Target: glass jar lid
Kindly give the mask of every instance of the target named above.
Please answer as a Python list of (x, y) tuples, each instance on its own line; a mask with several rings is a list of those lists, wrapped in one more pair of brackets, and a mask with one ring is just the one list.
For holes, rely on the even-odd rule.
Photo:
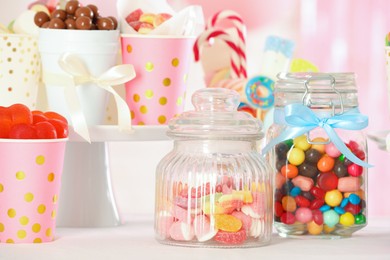
[(260, 139), (263, 137), (261, 120), (256, 119), (248, 113), (237, 111), (240, 101), (240, 96), (236, 91), (222, 88), (205, 88), (195, 92), (192, 97), (192, 104), (196, 107), (194, 111), (185, 112), (179, 116), (170, 120), (169, 125), (168, 135), (174, 137), (200, 138), (205, 139)]

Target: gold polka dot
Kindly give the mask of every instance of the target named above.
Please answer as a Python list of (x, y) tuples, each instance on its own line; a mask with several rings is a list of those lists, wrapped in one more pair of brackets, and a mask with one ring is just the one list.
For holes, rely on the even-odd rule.
[(56, 218), (56, 210), (53, 210), (51, 214), (51, 218), (54, 219)]
[(46, 233), (46, 235), (47, 237), (51, 237), (52, 236), (52, 232), (51, 228), (48, 228), (45, 233)]
[(172, 58), (172, 65), (173, 67), (177, 67), (179, 64), (179, 59), (178, 58), (174, 58), (173, 60)]
[(14, 218), (16, 215), (16, 210), (12, 208), (8, 210), (7, 213), (10, 218)]
[(33, 232), (38, 233), (41, 229), (41, 225), (37, 223), (36, 223), (32, 225), (32, 230)]
[(162, 105), (166, 105), (167, 103), (167, 98), (165, 97), (161, 97), (159, 100), (159, 104)]
[(44, 164), (45, 160), (45, 157), (41, 155), (40, 155), (36, 157), (36, 162), (39, 166), (40, 165)]
[(146, 90), (145, 93), (145, 97), (149, 99), (151, 99), (152, 98), (154, 94), (152, 90), (148, 89), (150, 90)]
[(150, 72), (153, 71), (154, 67), (154, 64), (151, 62), (147, 62), (145, 65), (145, 67), (146, 71)]
[(25, 81), (23, 82), (27, 82), (28, 80), (28, 78), (26, 76), (23, 80)]
[(12, 239), (8, 239), (7, 238), (6, 243), (10, 243), (13, 244), (14, 242), (14, 240)]
[(20, 224), (23, 225), (27, 225), (29, 222), (29, 218), (25, 216), (22, 216), (19, 220)]
[(13, 70), (9, 70), (9, 74), (13, 74)]
[(37, 207), (37, 211), (40, 215), (41, 214), (45, 213), (46, 210), (46, 206), (42, 204), (41, 204)]
[(183, 79), (184, 82), (186, 82), (188, 77), (188, 74), (184, 74)]
[(35, 238), (33, 241), (33, 243), (42, 243), (42, 239), (40, 238)]
[(2, 223), (0, 223), (0, 232), (4, 232), (5, 228), (4, 229), (4, 224)]
[(23, 180), (25, 177), (25, 173), (22, 171), (18, 171), (16, 174), (16, 178), (19, 180)]
[(49, 182), (53, 182), (55, 178), (55, 174), (54, 173), (50, 173), (50, 175), (49, 173), (47, 178)]
[(163, 85), (167, 87), (171, 85), (171, 79), (169, 78), (164, 78), (163, 81)]
[(19, 60), (19, 63), (23, 63), (24, 61), (21, 57)]
[(140, 112), (143, 114), (145, 114), (149, 111), (148, 110), (146, 106), (141, 106), (140, 108)]
[(15, 48), (13, 48), (12, 51), (15, 52), (18, 50)]
[(24, 199), (26, 202), (30, 202), (33, 201), (34, 197), (35, 196), (31, 193), (27, 193), (24, 195)]
[(183, 98), (181, 97), (180, 96), (177, 100), (176, 104), (179, 106), (182, 105), (183, 101)]
[(7, 42), (7, 46), (10, 47), (11, 46), (11, 42)]
[(7, 60), (8, 62), (12, 62), (12, 58), (8, 57), (10, 58), (7, 58)]
[(129, 45), (127, 45), (127, 52), (130, 53), (132, 52), (132, 47), (129, 43)]
[(137, 125), (145, 125), (145, 123), (141, 121), (137, 123), (139, 124)]
[(135, 114), (134, 111), (131, 111), (131, 119), (133, 120), (135, 118)]
[(140, 96), (138, 94), (134, 94), (133, 97), (134, 102), (139, 102), (140, 100)]
[(163, 115), (162, 115), (158, 117), (158, 121), (160, 124), (164, 124), (166, 121), (166, 117)]
[(24, 239), (27, 235), (26, 231), (24, 230), (19, 230), (17, 233), (17, 237), (21, 239)]
[(4, 187), (0, 182), (0, 193), (3, 192), (4, 188)]
[(52, 200), (54, 204), (56, 204), (58, 200), (58, 195), (54, 194), (56, 195), (54, 195)]

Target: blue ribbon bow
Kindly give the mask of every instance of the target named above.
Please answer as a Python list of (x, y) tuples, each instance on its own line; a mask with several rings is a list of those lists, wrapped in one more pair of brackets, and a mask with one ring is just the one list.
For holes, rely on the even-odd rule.
[(352, 153), (340, 138), (333, 128), (338, 128), (348, 130), (361, 130), (368, 126), (368, 117), (361, 114), (356, 108), (343, 113), (329, 117), (320, 118), (308, 107), (302, 104), (297, 103), (285, 106), (284, 113), (284, 120), (287, 127), (284, 132), (283, 132), (264, 147), (263, 154), (267, 153), (269, 150), (277, 144), (288, 139), (291, 139), (306, 133), (315, 128), (320, 127), (325, 131), (330, 139), (339, 150), (343, 154), (351, 161), (354, 163), (364, 167), (371, 167), (373, 166), (361, 160)]

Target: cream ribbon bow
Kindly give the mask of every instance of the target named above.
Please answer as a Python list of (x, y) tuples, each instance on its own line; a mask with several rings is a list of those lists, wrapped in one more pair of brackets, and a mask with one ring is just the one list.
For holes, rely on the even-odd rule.
[(113, 95), (117, 106), (118, 120), (118, 126), (120, 131), (130, 132), (132, 131), (131, 124), (131, 117), (129, 108), (127, 104), (117, 93), (112, 87), (114, 85), (118, 85), (123, 84), (135, 78), (136, 74), (133, 65), (125, 64), (112, 67), (98, 77), (92, 76), (81, 58), (74, 54), (68, 53), (64, 53), (60, 58), (58, 62), (60, 67), (71, 77), (71, 80), (67, 79), (63, 79), (58, 75), (44, 75), (45, 82), (63, 82), (60, 84), (65, 85), (64, 90), (65, 100), (68, 106), (73, 126), (76, 133), (77, 133), (87, 141), (91, 143), (87, 123), (81, 107), (77, 92), (77, 87), (87, 83), (94, 83), (99, 87), (107, 91)]

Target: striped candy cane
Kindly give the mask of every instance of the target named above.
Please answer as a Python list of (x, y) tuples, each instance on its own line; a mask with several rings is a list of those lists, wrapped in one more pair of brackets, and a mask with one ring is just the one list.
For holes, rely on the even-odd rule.
[(222, 10), (210, 18), (207, 22), (206, 29), (214, 28), (220, 23), (225, 20), (231, 21), (237, 32), (238, 36), (235, 41), (235, 42), (238, 47), (237, 54), (240, 58), (240, 72), (239, 76), (242, 77), (247, 78), (246, 52), (246, 27), (240, 15), (234, 11), (228, 10)]
[(198, 61), (200, 57), (200, 52), (203, 45), (209, 44), (210, 39), (214, 38), (215, 39), (219, 39), (223, 41), (232, 49), (231, 62), (231, 78), (239, 78), (241, 73), (240, 58), (239, 54), (239, 49), (234, 40), (231, 36), (223, 30), (207, 29), (199, 35), (193, 47), (194, 56), (196, 61)]

